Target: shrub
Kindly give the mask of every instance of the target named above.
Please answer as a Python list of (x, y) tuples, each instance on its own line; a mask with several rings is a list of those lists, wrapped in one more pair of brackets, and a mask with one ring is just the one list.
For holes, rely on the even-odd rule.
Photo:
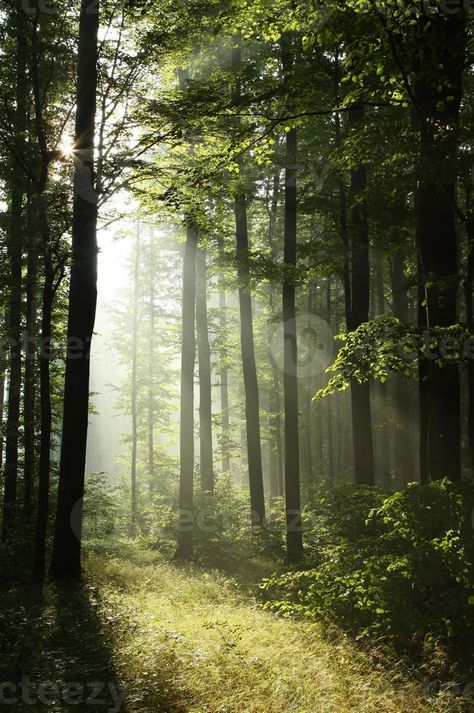
[(412, 484), (405, 490), (386, 497), (374, 489), (351, 487), (339, 488), (321, 498), (313, 527), (308, 534), (309, 568), (270, 578), (262, 583), (261, 590), (266, 600), (265, 607), (282, 613), (298, 615), (330, 625), (336, 624), (353, 635), (384, 641), (393, 649), (421, 657), (429, 642), (440, 641), (445, 650), (461, 658), (471, 651), (474, 629), (474, 545), (472, 515), (474, 506), (474, 494), (471, 483), (456, 484), (443, 480), (424, 486)]

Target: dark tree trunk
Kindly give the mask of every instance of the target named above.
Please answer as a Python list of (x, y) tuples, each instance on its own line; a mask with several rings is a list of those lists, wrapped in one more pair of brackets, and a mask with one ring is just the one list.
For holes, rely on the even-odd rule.
[[(332, 398), (327, 399), (327, 412), (328, 434), (328, 476), (330, 481), (334, 483), (335, 473), (334, 444), (333, 433)], [(332, 317), (332, 289), (331, 278), (328, 276), (327, 283), (326, 306), (326, 317), (328, 325), (331, 327)]]
[(81, 6), (79, 35), (75, 140), (76, 165), (72, 233), (72, 258), (69, 297), (68, 334), (68, 350), (66, 365), (61, 453), (57, 509), (51, 568), (52, 579), (78, 579), (81, 574), (81, 555), (82, 521), (89, 397), (90, 350), (95, 318), (97, 290), (97, 196), (94, 190), (94, 142), (97, 80), (97, 45), (99, 21), (98, 2), (92, 7), (89, 0), (82, 0)]
[[(239, 188), (234, 203), (234, 208), (236, 228), (236, 247), (238, 267), (240, 322), (241, 349), (245, 397), (245, 406), (248, 466), (252, 524), (259, 525), (265, 523), (265, 508), (262, 461), (260, 423), (259, 392), (257, 376), (254, 342), (252, 304), (248, 258), (249, 258), (249, 244), (247, 218), (247, 201), (245, 193)], [(235, 70), (240, 69), (241, 59), (241, 49), (236, 47), (233, 51), (232, 63)], [(234, 94), (234, 101), (238, 104), (240, 100), (240, 81)]]
[[(456, 230), (454, 173), (449, 167), (456, 154), (458, 124), (466, 46), (466, 14), (460, 7), (459, 12), (420, 18), (414, 90), (414, 98), (420, 126), (420, 151), (415, 205), (416, 217), (416, 230), (424, 298), (423, 304), (428, 328), (449, 326), (457, 322), (458, 255)], [(427, 368), (426, 393), (428, 420), (426, 439), (426, 475), (431, 480), (447, 477), (457, 481), (461, 476), (460, 437), (461, 433), (459, 371), (457, 364), (440, 367), (431, 359)], [(433, 66), (438, 68), (433, 74)]]
[[(395, 457), (399, 470), (399, 481), (403, 486), (415, 479), (413, 464), (413, 444), (409, 428), (409, 421), (411, 414), (411, 392), (409, 380), (402, 375), (396, 375), (395, 380), (395, 387), (397, 418), (397, 422), (394, 434), (394, 445)], [(394, 249), (392, 253), (391, 262), (391, 273), (393, 308), (393, 315), (405, 324), (409, 322), (409, 309), (407, 287), (407, 282), (404, 272), (404, 263), (402, 251)]]
[[(383, 488), (389, 490), (391, 486), (391, 470), (389, 429), (387, 417), (389, 410), (389, 392), (387, 382), (374, 381), (374, 393), (378, 399), (378, 411), (379, 427), (376, 442), (377, 472), (378, 484)], [(380, 250), (376, 250), (374, 257), (374, 275), (376, 303), (376, 315), (382, 318), (385, 314), (385, 303), (384, 282), (383, 265), (382, 256)]]
[(37, 293), (38, 253), (36, 227), (33, 221), (33, 200), (31, 192), (28, 196), (27, 255), (25, 329), (25, 355), (24, 378), (24, 476), (24, 518), (26, 524), (31, 521), (32, 489), (35, 473), (35, 439), (36, 363), (37, 313)]
[[(351, 263), (352, 269), (350, 318), (348, 326), (351, 331), (368, 320), (370, 287), (369, 246), (368, 226), (364, 194), (367, 184), (367, 171), (363, 164), (352, 169), (351, 176), (352, 207), (351, 214), (352, 231), (351, 250)], [(375, 480), (374, 476), (373, 445), (370, 394), (370, 386), (369, 382), (361, 383), (353, 380), (351, 384), (351, 402), (355, 475), (356, 484), (374, 485)], [(359, 103), (353, 107), (349, 113), (351, 126), (354, 130), (362, 123), (364, 112), (363, 104)]]
[(260, 429), (259, 396), (254, 344), (252, 302), (250, 291), (250, 282), (248, 262), (248, 253), (249, 249), (247, 219), (247, 207), (245, 195), (238, 195), (235, 199), (235, 209), (240, 309), (242, 362), (244, 382), (248, 465), (251, 507), (251, 518), (253, 524), (262, 524), (265, 520), (265, 509), (262, 464)]
[(187, 227), (187, 234), (184, 253), (183, 270), (182, 319), (181, 374), (180, 427), (180, 471), (179, 504), (178, 543), (176, 554), (176, 559), (190, 559), (193, 555), (193, 493), (194, 471), (194, 375), (196, 350), (195, 329), (196, 275), (196, 258), (198, 238), (196, 227), (190, 223)]
[[(466, 222), (466, 227), (468, 242), (468, 258), (464, 290), (466, 317), (466, 325), (471, 334), (474, 332), (473, 288), (474, 276), (474, 215), (469, 215)], [(467, 422), (468, 430), (468, 443), (471, 465), (471, 470), (474, 471), (474, 359), (469, 359), (467, 365), (468, 395), (468, 418)]]
[(34, 578), (41, 581), (45, 576), (46, 542), (49, 513), (50, 489), (50, 473), (52, 418), (51, 389), (50, 378), (50, 351), (52, 331), (52, 310), (54, 297), (53, 272), (49, 250), (49, 240), (43, 241), (44, 259), (44, 282), (42, 298), (41, 333), (40, 372), (40, 452), (38, 474), (38, 494), (34, 553)]
[(4, 436), (4, 398), (5, 394), (6, 374), (5, 367), (3, 366), (0, 372), (0, 472), (2, 471), (3, 465), (3, 458)]
[[(284, 367), (283, 381), (285, 417), (285, 487), (287, 538), (287, 558), (289, 562), (296, 562), (301, 559), (303, 552), (300, 489), (299, 424), (297, 357), (297, 342), (295, 292), (295, 273), (297, 253), (297, 131), (293, 127), (286, 135), (285, 201), (284, 234), (284, 264), (285, 268), (282, 305), (283, 309)], [(289, 78), (288, 74), (291, 70), (292, 60), (289, 47), (284, 39), (282, 47), (282, 62), (286, 83)], [(294, 108), (289, 106), (290, 113)]]
[(211, 354), (208, 330), (207, 297), (207, 276), (206, 253), (203, 248), (198, 248), (196, 259), (196, 328), (198, 351), (199, 385), (199, 393), (200, 397), (199, 408), (200, 438), (200, 465), (201, 489), (205, 492), (212, 492), (214, 488), (213, 457), (212, 444), (212, 395), (211, 372)]
[[(16, 518), (18, 477), (18, 450), (20, 415), (21, 385), (21, 335), (22, 297), (22, 253), (24, 237), (23, 212), (23, 202), (25, 190), (23, 176), (18, 167), (11, 165), (9, 178), (10, 188), (10, 212), (9, 233), (7, 241), (7, 254), (9, 267), (8, 318), (8, 335), (10, 344), (9, 355), (9, 385), (7, 410), (3, 510), (2, 543), (12, 542)], [(14, 13), (14, 27), (16, 43), (16, 92), (17, 104), (15, 120), (15, 131), (21, 146), (26, 130), (27, 101), (26, 68), (27, 45), (24, 29), (24, 21), (21, 10), (17, 9)]]

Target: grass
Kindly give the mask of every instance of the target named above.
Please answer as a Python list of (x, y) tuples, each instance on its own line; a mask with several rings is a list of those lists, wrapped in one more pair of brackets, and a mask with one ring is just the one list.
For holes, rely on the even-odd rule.
[(88, 561), (88, 579), (98, 587), (102, 616), (110, 620), (109, 644), (113, 654), (114, 667), (127, 690), (127, 710), (131, 713), (153, 712), (174, 713), (267, 713), (372, 712), (415, 713), (464, 709), (462, 702), (439, 698), (427, 700), (420, 685), (409, 681), (402, 672), (378, 667), (346, 639), (340, 636), (329, 641), (316, 626), (279, 618), (261, 610), (236, 581), (217, 572), (202, 571), (192, 566), (182, 567), (163, 562), (156, 556), (142, 554), (140, 561), (94, 555)]
[[(92, 552), (87, 559), (85, 580), (81, 586), (59, 589), (50, 585), (43, 589), (15, 588), (0, 594), (0, 681), (18, 681), (26, 675), (35, 693), (45, 680), (54, 683), (47, 702), (36, 698), (34, 704), (17, 699), (14, 711), (119, 711), (118, 691), (124, 691), (123, 713), (367, 713), (435, 713), (470, 710), (460, 698), (435, 697), (428, 700), (420, 684), (409, 680), (403, 670), (388, 670), (358, 650), (350, 641), (340, 635), (329, 638), (315, 625), (283, 619), (262, 610), (248, 592), (250, 582), (241, 583), (222, 573), (171, 564), (159, 555), (129, 547), (124, 551)], [(87, 702), (83, 691), (82, 704), (67, 702), (63, 686), (78, 681), (90, 696), (95, 681), (104, 682), (100, 703)], [(264, 567), (259, 564), (251, 573), (252, 578)]]

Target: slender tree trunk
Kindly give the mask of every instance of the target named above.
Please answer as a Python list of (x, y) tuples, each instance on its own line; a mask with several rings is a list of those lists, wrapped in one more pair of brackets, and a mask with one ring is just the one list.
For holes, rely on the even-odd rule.
[(212, 395), (211, 372), (211, 354), (208, 330), (207, 295), (207, 276), (206, 253), (203, 248), (198, 248), (196, 259), (196, 328), (198, 351), (199, 385), (200, 402), (199, 407), (200, 437), (200, 463), (201, 489), (205, 492), (212, 492), (214, 488), (213, 457), (212, 442)]
[(42, 300), (41, 332), (40, 371), (40, 451), (38, 473), (38, 494), (33, 568), (35, 579), (42, 580), (45, 574), (46, 546), (50, 496), (50, 474), (52, 415), (50, 371), (52, 324), (52, 310), (54, 297), (53, 272), (49, 250), (49, 238), (43, 239), (44, 281)]
[(247, 221), (247, 207), (245, 195), (238, 195), (235, 199), (235, 210), (238, 268), (240, 317), (241, 325), (241, 348), (244, 383), (248, 465), (251, 507), (251, 518), (253, 524), (262, 524), (265, 520), (265, 509), (262, 464), (260, 429), (259, 396), (254, 344), (252, 304), (248, 263), (248, 253), (249, 247)]
[(138, 284), (139, 278), (140, 256), (140, 225), (138, 222), (137, 227), (134, 261), (134, 291), (132, 337), (132, 363), (131, 386), (131, 404), (132, 440), (130, 481), (131, 489), (130, 493), (131, 499), (131, 526), (132, 536), (135, 536), (137, 531), (137, 460), (138, 438), (137, 375), (138, 365), (138, 314), (139, 288)]
[[(227, 325), (226, 308), (227, 310), (225, 289), (221, 279), (219, 279), (219, 321), (221, 345), (220, 354), (220, 392), (221, 414), (221, 427), (222, 431), (221, 442), (221, 465), (223, 473), (229, 473), (230, 469), (230, 457), (229, 453), (230, 441), (229, 391), (227, 357)], [(223, 241), (219, 238), (219, 252), (222, 257), (223, 254)]]
[[(423, 303), (428, 328), (449, 326), (457, 322), (458, 255), (455, 213), (455, 185), (449, 167), (456, 154), (458, 125), (466, 47), (466, 12), (460, 8), (459, 12), (447, 15), (420, 18), (418, 26), (420, 41), (417, 51), (417, 69), (414, 85), (414, 92), (420, 123), (420, 151), (415, 202), (417, 240), (424, 297)], [(461, 476), (460, 440), (461, 436), (459, 370), (457, 364), (440, 367), (431, 359), (427, 368), (426, 393), (428, 420), (426, 439), (426, 475), (432, 480), (447, 477), (457, 481)], [(432, 66), (437, 66), (436, 76), (433, 76)]]
[(31, 522), (32, 489), (35, 472), (35, 438), (36, 362), (37, 312), (37, 295), (38, 251), (36, 230), (33, 221), (33, 199), (30, 191), (28, 198), (27, 255), (26, 295), (25, 336), (24, 398), (24, 499), (23, 503), (25, 524)]
[[(271, 348), (269, 348), (268, 355), (271, 367), (272, 377), (269, 405), (269, 426), (271, 435), (270, 452), (270, 496), (272, 500), (283, 495), (284, 487), (281, 418), (280, 377), (278, 367), (273, 356)], [(276, 234), (278, 203), (280, 188), (280, 173), (278, 170), (273, 177), (272, 195), (269, 213), (268, 239), (273, 259), (277, 260), (278, 253), (276, 245)], [(269, 307), (272, 322), (275, 315), (277, 296), (277, 288), (271, 283), (268, 287)], [(270, 346), (272, 334), (272, 323), (269, 321), (269, 333), (268, 338)]]
[(66, 360), (62, 438), (57, 510), (51, 567), (51, 576), (55, 579), (78, 579), (81, 574), (81, 555), (82, 521), (89, 397), (90, 350), (95, 318), (97, 290), (97, 196), (94, 190), (94, 142), (97, 80), (97, 45), (99, 21), (98, 1), (92, 7), (89, 0), (81, 0), (79, 36), (75, 141), (76, 162), (72, 233), (72, 260), (69, 295), (68, 336), (68, 352)]
[[(374, 393), (378, 398), (378, 405), (379, 419), (380, 423), (377, 443), (377, 461), (379, 485), (388, 490), (391, 485), (391, 471), (389, 427), (387, 421), (387, 416), (389, 408), (389, 393), (387, 384), (375, 380), (374, 387)], [(381, 251), (376, 249), (374, 257), (374, 273), (376, 304), (376, 314), (381, 317), (385, 315), (385, 300), (383, 266)]]
[[(8, 323), (8, 334), (10, 343), (9, 356), (9, 383), (7, 413), (4, 479), (3, 518), (2, 542), (7, 543), (13, 540), (17, 509), (18, 450), (20, 417), (21, 381), (22, 366), (21, 361), (22, 272), (22, 252), (24, 237), (23, 212), (23, 202), (25, 190), (23, 176), (18, 167), (12, 165), (9, 178), (10, 182), (10, 212), (9, 233), (7, 243), (7, 254), (9, 266)], [(15, 132), (22, 143), (26, 129), (27, 100), (26, 69), (27, 43), (25, 36), (21, 9), (17, 8), (14, 12), (16, 43), (16, 94), (17, 104), (15, 120)]]
[(194, 471), (194, 374), (196, 350), (195, 329), (196, 275), (196, 258), (198, 238), (196, 226), (189, 222), (187, 229), (183, 266), (182, 321), (181, 374), (180, 425), (180, 472), (179, 505), (178, 542), (176, 559), (190, 559), (193, 555), (193, 493)]
[[(466, 317), (466, 325), (471, 334), (474, 332), (473, 288), (474, 276), (474, 215), (468, 215), (466, 226), (468, 241), (468, 258), (464, 290)], [(474, 359), (469, 359), (467, 365), (468, 395), (468, 442), (471, 464), (471, 470), (474, 471)]]
[[(370, 288), (369, 241), (365, 201), (363, 196), (367, 183), (367, 174), (365, 165), (359, 165), (351, 170), (351, 183), (352, 201), (351, 220), (353, 231), (351, 250), (352, 276), (351, 285), (351, 305), (349, 327), (351, 331), (368, 320)], [(369, 382), (361, 383), (353, 380), (351, 384), (351, 402), (355, 475), (356, 484), (373, 485), (375, 480), (374, 473), (372, 424), (371, 419), (370, 386)], [(359, 103), (349, 111), (351, 126), (356, 129), (361, 124), (364, 113), (363, 103)]]
[(3, 458), (4, 436), (4, 399), (5, 395), (6, 375), (5, 367), (3, 367), (0, 372), (0, 472), (2, 471), (3, 465)]
[(150, 247), (150, 259), (149, 272), (150, 276), (149, 285), (149, 294), (150, 304), (149, 308), (150, 332), (149, 340), (148, 395), (148, 459), (149, 487), (150, 495), (153, 496), (157, 487), (155, 468), (154, 424), (155, 418), (155, 399), (154, 395), (155, 389), (155, 290), (155, 264), (154, 255), (155, 245), (153, 231), (152, 233)]
[[(327, 412), (328, 434), (328, 473), (330, 482), (334, 482), (335, 477), (334, 448), (333, 430), (332, 401), (332, 397), (327, 400)], [(326, 306), (326, 317), (328, 325), (331, 327), (332, 317), (332, 287), (331, 278), (328, 276), (327, 283)]]
[[(406, 377), (397, 374), (395, 384), (397, 419), (397, 424), (394, 435), (394, 447), (396, 462), (398, 463), (400, 476), (399, 481), (404, 485), (414, 480), (413, 457), (413, 446), (409, 430), (409, 416), (411, 412), (411, 394), (410, 385)], [(404, 272), (404, 262), (402, 252), (394, 249), (391, 260), (391, 270), (393, 305), (393, 315), (405, 324), (409, 321), (409, 310), (406, 278)]]
[[(300, 488), (299, 427), (299, 420), (297, 358), (297, 340), (295, 294), (295, 273), (297, 253), (297, 130), (293, 128), (286, 134), (285, 204), (284, 235), (284, 264), (286, 269), (283, 286), (284, 366), (283, 384), (284, 388), (285, 422), (285, 485), (287, 536), (287, 560), (295, 563), (301, 559), (303, 552)], [(288, 74), (291, 70), (292, 60), (288, 44), (289, 39), (285, 38), (282, 47), (282, 60), (286, 83), (289, 79)], [(293, 107), (289, 107), (290, 113)]]
[[(259, 390), (257, 376), (254, 342), (252, 303), (248, 260), (249, 254), (249, 245), (247, 215), (247, 201), (245, 193), (239, 189), (234, 201), (234, 208), (236, 228), (236, 247), (238, 266), (241, 348), (244, 385), (248, 465), (252, 524), (259, 525), (265, 523), (265, 508), (262, 461), (259, 401)], [(236, 47), (233, 51), (233, 66), (236, 71), (240, 68), (241, 60), (241, 49)], [(240, 100), (240, 84), (238, 81), (234, 99), (237, 104)]]

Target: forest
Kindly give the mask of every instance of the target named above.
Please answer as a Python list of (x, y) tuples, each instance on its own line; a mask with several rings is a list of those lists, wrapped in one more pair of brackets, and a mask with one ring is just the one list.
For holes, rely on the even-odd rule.
[(474, 2), (467, 0), (1, 0), (0, 16), (0, 707), (17, 711), (141, 713), (462, 713), (474, 710)]

